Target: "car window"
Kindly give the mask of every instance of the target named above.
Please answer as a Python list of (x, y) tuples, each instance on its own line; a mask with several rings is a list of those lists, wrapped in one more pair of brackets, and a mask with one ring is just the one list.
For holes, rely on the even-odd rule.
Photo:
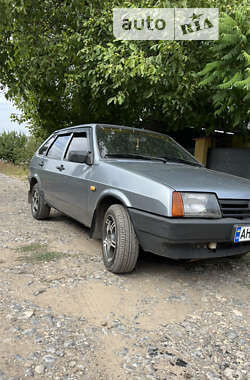
[(193, 156), (167, 135), (160, 134), (149, 131), (139, 130), (131, 128), (122, 128), (110, 126), (111, 127), (98, 127), (96, 131), (99, 149), (101, 157), (104, 158), (110, 155), (140, 155), (164, 158), (170, 161), (179, 160), (184, 160), (198, 165), (197, 161)]
[(53, 136), (49, 138), (39, 149), (38, 154), (41, 155), (45, 155), (50, 146), (55, 138), (55, 136)]
[(73, 151), (80, 151), (85, 152), (90, 150), (89, 147), (89, 143), (88, 139), (87, 132), (83, 132), (79, 133), (75, 133), (73, 136), (72, 140), (66, 153), (66, 160), (68, 160), (69, 153)]
[(61, 159), (63, 153), (69, 140), (70, 136), (70, 134), (66, 135), (61, 135), (57, 137), (57, 138), (49, 150), (47, 156), (48, 158), (59, 159), (57, 160)]

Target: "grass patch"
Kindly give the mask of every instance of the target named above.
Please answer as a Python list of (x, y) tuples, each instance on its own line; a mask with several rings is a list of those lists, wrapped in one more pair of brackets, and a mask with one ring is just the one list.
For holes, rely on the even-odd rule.
[(46, 252), (34, 252), (30, 255), (25, 256), (21, 256), (18, 260), (21, 261), (23, 261), (27, 263), (33, 263), (46, 262), (55, 261), (63, 256), (62, 254), (58, 252), (48, 251)]
[(22, 180), (26, 180), (28, 175), (29, 170), (28, 169), (27, 167), (20, 165), (16, 165), (2, 161), (0, 159), (0, 173), (2, 173), (8, 176), (18, 178)]
[(21, 261), (28, 263), (37, 263), (55, 261), (61, 258), (66, 255), (59, 252), (51, 251), (47, 249), (49, 248), (45, 245), (36, 244), (32, 244), (18, 248), (18, 251), (27, 254), (21, 256), (16, 260)]
[(18, 247), (18, 251), (26, 253), (40, 251), (44, 249), (45, 248), (47, 248), (47, 246), (35, 243), (32, 243), (32, 244), (20, 247), (19, 249)]

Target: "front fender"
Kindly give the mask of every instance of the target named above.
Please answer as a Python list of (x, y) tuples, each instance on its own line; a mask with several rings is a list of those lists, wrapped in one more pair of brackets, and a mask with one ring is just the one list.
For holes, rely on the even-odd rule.
[[(92, 218), (91, 227), (91, 231), (90, 233), (91, 237), (98, 239), (101, 238), (101, 231), (102, 221), (104, 217), (105, 212), (105, 208), (98, 207), (101, 205), (101, 204), (103, 200), (112, 198), (122, 203), (125, 207), (129, 208), (131, 207), (131, 203), (127, 196), (121, 191), (120, 191), (116, 189), (104, 189), (99, 195), (92, 210), (91, 209)], [(111, 204), (113, 203), (111, 200)]]
[(111, 197), (117, 198), (123, 205), (129, 208), (130, 207), (132, 207), (131, 203), (127, 196), (121, 191), (116, 189), (106, 189), (100, 193), (95, 205), (94, 209), (96, 209), (100, 203), (101, 203), (104, 198)]

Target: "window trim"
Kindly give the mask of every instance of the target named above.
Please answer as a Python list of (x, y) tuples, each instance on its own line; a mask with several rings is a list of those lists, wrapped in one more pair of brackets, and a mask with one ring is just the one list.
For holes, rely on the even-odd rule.
[[(62, 161), (66, 150), (69, 144), (69, 141), (72, 141), (71, 140), (73, 134), (72, 132), (70, 133), (65, 132), (60, 134), (57, 134), (57, 135), (55, 139), (50, 147), (47, 151), (46, 153), (46, 157), (51, 160)], [(63, 151), (62, 152), (61, 157), (59, 158), (48, 157), (48, 154), (50, 150), (59, 137), (63, 137), (61, 136), (69, 136), (69, 140), (67, 143)]]
[[(87, 137), (88, 145), (90, 150), (92, 148), (91, 144), (90, 133), (90, 128), (88, 127), (84, 128), (80, 129), (82, 130), (76, 130), (72, 132), (69, 143), (68, 144), (64, 153), (62, 160), (66, 162), (70, 162), (72, 161), (68, 161), (66, 158), (70, 145), (73, 139), (75, 134), (84, 133), (86, 133)], [(76, 164), (87, 165), (84, 163), (74, 163)], [(92, 150), (91, 153), (93, 154)]]
[[(54, 134), (53, 134), (49, 136), (41, 145), (38, 149), (37, 151), (37, 155), (40, 157), (46, 157), (49, 150), (54, 143), (56, 138), (58, 137)], [(46, 145), (47, 141), (48, 143), (51, 138), (52, 140), (46, 151), (45, 150), (44, 154), (40, 154), (39, 152), (44, 145)]]

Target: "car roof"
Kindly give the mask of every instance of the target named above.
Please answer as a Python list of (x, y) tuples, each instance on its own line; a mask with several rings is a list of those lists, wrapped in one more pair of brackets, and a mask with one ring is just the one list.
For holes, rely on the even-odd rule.
[(131, 127), (127, 126), (110, 124), (95, 123), (91, 123), (89, 124), (83, 124), (65, 128), (63, 129), (56, 130), (53, 134), (64, 133), (70, 131), (76, 130), (85, 127), (89, 127), (91, 128), (98, 127), (111, 128), (109, 127), (117, 128), (130, 129), (152, 133), (161, 134), (161, 133), (148, 129)]
[(58, 133), (65, 132), (73, 130), (84, 127), (93, 127), (97, 124), (80, 124), (82, 125), (78, 125), (65, 128), (54, 131), (54, 133)]

